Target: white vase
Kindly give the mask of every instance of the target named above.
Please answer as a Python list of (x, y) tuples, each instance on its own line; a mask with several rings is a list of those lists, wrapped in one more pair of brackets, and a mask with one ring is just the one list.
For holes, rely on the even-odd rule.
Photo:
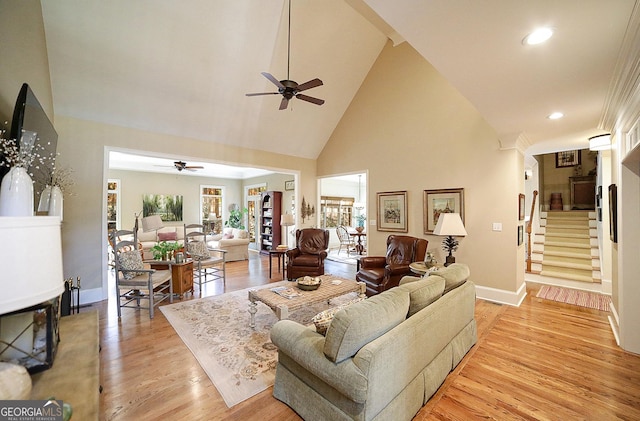
[(63, 221), (63, 194), (61, 190), (58, 186), (53, 186), (51, 189), (51, 195), (50, 193), (48, 216), (60, 216), (60, 220)]
[(33, 186), (32, 180), (24, 167), (12, 167), (8, 173), (4, 177), (0, 186), (0, 216), (33, 216), (34, 211)]
[(38, 212), (48, 212), (49, 210), (49, 204), (50, 200), (51, 190), (52, 189), (50, 185), (46, 185), (44, 189), (41, 194), (39, 201)]

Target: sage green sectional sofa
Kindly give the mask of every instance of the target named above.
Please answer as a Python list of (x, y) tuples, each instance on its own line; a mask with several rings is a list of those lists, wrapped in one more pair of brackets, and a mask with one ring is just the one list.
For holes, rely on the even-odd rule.
[(271, 340), (278, 348), (278, 363), (273, 395), (288, 405), (306, 420), (410, 420), (438, 389), (452, 369), (456, 367), (477, 339), (476, 323), (474, 318), (475, 300), (475, 285), (468, 279), (470, 271), (466, 265), (454, 264), (426, 278), (404, 277), (400, 285), (363, 301), (351, 305), (337, 312), (324, 337), (313, 329), (289, 320), (276, 322), (271, 331)]

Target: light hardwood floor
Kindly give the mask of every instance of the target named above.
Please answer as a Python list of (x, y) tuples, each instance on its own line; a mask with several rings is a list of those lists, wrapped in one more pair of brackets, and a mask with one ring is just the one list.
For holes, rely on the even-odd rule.
[[(503, 306), (480, 300), (475, 303), (479, 340), (434, 396), (416, 416), (414, 420), (460, 420), (483, 419), (508, 420), (610, 420), (615, 419), (640, 420), (640, 356), (624, 352), (616, 344), (608, 324), (607, 313), (535, 298), (538, 285), (529, 285), (527, 298), (520, 307)], [(300, 420), (293, 410), (271, 396), (271, 388), (229, 409), (203, 370), (159, 310), (151, 321), (146, 311), (123, 309), (123, 318), (118, 322), (114, 303), (105, 302), (92, 305), (100, 312), (101, 357), (101, 382), (103, 389), (100, 400), (101, 420), (150, 420), (167, 419), (190, 420)], [(226, 290), (217, 282), (203, 286), (202, 296), (210, 296), (282, 280), (277, 273), (269, 280), (268, 258), (250, 252), (250, 261), (228, 263)], [(355, 266), (327, 261), (325, 272), (350, 278), (355, 276)], [(202, 295), (196, 291), (195, 299)]]

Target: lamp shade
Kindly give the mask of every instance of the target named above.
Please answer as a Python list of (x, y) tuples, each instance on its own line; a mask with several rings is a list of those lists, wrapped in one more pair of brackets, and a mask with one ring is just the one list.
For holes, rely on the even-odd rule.
[(610, 138), (610, 134), (604, 134), (589, 138), (589, 149), (593, 151), (607, 150), (611, 148)]
[(163, 222), (160, 215), (152, 215), (143, 218), (142, 221), (143, 232), (154, 231), (163, 228)]
[(217, 217), (216, 213), (209, 213), (208, 218), (211, 221), (217, 219)]
[(441, 213), (439, 217), (438, 221), (433, 232), (435, 235), (446, 236), (466, 236), (467, 234), (461, 219), (460, 214), (456, 213)]
[(293, 215), (285, 213), (281, 215), (281, 220), (280, 225), (283, 226), (290, 226), (294, 225), (294, 219)]
[(0, 254), (3, 262), (0, 280), (0, 315), (40, 304), (61, 294), (64, 290), (61, 238), (61, 222), (59, 216), (39, 216), (35, 217), (0, 217)]

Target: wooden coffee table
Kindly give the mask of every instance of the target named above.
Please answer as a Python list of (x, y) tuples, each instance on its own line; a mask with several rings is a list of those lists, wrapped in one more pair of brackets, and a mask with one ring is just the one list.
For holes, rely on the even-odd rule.
[[(266, 288), (255, 290), (253, 289), (248, 291), (250, 320), (249, 326), (255, 328), (255, 314), (257, 311), (257, 302), (262, 302), (274, 311), (279, 320), (286, 319), (289, 317), (289, 313), (312, 304), (328, 301), (332, 298), (338, 297), (353, 292), (358, 292), (361, 297), (365, 297), (366, 287), (364, 283), (328, 275), (321, 275), (322, 284), (318, 289), (313, 291), (304, 291), (297, 288), (296, 283), (287, 281), (271, 284)], [(286, 298), (272, 291), (271, 288), (282, 286), (293, 288), (301, 295), (293, 298)], [(335, 285), (330, 282), (334, 280), (342, 281), (339, 285)]]
[(193, 261), (189, 259), (181, 263), (176, 263), (173, 261), (164, 261), (154, 260), (144, 261), (144, 263), (148, 263), (152, 269), (161, 270), (168, 270), (171, 266), (172, 273), (173, 293), (182, 297), (187, 292), (191, 292), (193, 295)]

